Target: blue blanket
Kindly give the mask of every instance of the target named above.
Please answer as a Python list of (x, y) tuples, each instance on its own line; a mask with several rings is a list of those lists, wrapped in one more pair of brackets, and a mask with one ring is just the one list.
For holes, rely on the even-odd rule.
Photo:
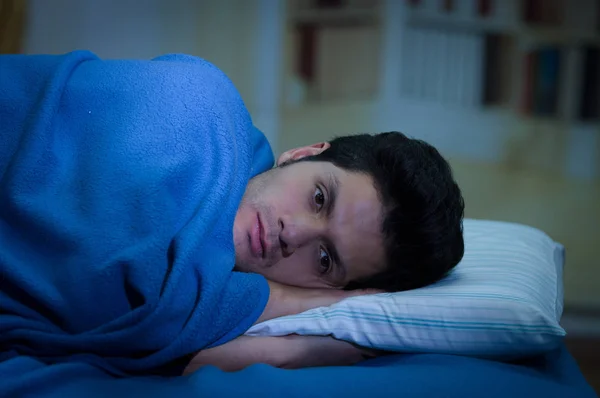
[[(60, 56), (0, 56), (0, 390), (23, 361), (32, 360), (40, 364), (84, 363), (113, 376), (181, 371), (177, 359), (197, 350), (229, 341), (247, 330), (261, 314), (269, 296), (268, 284), (262, 276), (234, 272), (233, 221), (249, 178), (273, 166), (273, 154), (263, 134), (255, 128), (239, 94), (224, 74), (207, 62), (191, 56), (171, 55), (150, 61), (102, 60), (83, 50)], [(36, 383), (25, 378), (20, 383)]]

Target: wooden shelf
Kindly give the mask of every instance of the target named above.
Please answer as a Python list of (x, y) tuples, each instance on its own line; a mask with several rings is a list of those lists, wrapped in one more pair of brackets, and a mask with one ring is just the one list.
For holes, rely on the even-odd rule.
[(414, 12), (409, 15), (408, 22), (411, 26), (415, 26), (437, 30), (447, 30), (462, 31), (476, 33), (504, 34), (519, 37), (525, 40), (561, 45), (572, 44), (578, 45), (582, 43), (589, 45), (600, 46), (600, 32), (588, 32), (571, 29), (566, 29), (558, 27), (548, 27), (541, 25), (538, 26), (505, 22), (499, 20), (478, 18), (463, 18), (459, 16), (448, 16), (441, 14), (435, 14)]
[(435, 14), (412, 11), (408, 18), (409, 25), (438, 30), (447, 30), (462, 31), (476, 33), (500, 33), (515, 34), (517, 31), (516, 27), (502, 21), (491, 19), (484, 19), (468, 17), (454, 16), (449, 16), (441, 14)]
[(600, 46), (600, 33), (592, 32), (586, 32), (561, 28), (530, 25), (523, 25), (514, 32), (521, 38), (535, 42), (540, 42), (559, 45), (579, 45), (584, 44), (589, 45)]
[(318, 10), (310, 9), (294, 11), (290, 17), (290, 21), (299, 24), (323, 24), (327, 25), (365, 23), (373, 23), (378, 21), (380, 16), (379, 10), (374, 8), (356, 8), (352, 9), (330, 10)]

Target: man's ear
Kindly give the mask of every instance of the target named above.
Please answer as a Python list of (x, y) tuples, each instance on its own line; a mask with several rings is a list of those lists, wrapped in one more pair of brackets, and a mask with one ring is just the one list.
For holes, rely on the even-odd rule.
[(301, 159), (308, 156), (314, 156), (319, 154), (326, 150), (331, 146), (329, 142), (322, 142), (306, 146), (295, 148), (282, 153), (279, 157), (277, 161), (277, 166), (281, 166), (283, 164), (287, 162)]

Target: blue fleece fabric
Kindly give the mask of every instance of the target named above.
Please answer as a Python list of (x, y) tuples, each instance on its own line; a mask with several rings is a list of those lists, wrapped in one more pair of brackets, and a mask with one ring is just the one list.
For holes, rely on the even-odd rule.
[[(186, 354), (231, 340), (246, 331), (261, 314), (269, 298), (268, 286), (263, 276), (234, 272), (233, 221), (249, 178), (273, 166), (273, 154), (263, 134), (256, 129), (236, 89), (220, 70), (199, 58), (174, 54), (150, 61), (128, 60), (102, 60), (89, 52), (81, 51), (59, 56), (0, 56), (0, 390), (24, 359), (43, 364), (86, 364), (114, 376), (158, 372)], [(21, 385), (37, 383), (19, 373)]]

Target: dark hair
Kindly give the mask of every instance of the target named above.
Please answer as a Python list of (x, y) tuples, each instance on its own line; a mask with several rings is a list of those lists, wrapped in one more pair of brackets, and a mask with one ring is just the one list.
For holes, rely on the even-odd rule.
[(374, 135), (366, 134), (338, 137), (331, 141), (331, 147), (318, 155), (305, 158), (301, 161), (326, 161), (346, 170), (370, 175), (373, 179), (384, 208), (384, 217), (382, 228), (386, 258), (386, 270), (366, 279), (353, 281), (347, 285), (346, 289), (374, 288), (395, 291), (412, 289), (428, 285), (441, 279), (462, 259), (464, 252), (462, 221), (464, 213), (464, 202), (459, 188), (453, 177), (450, 165), (434, 147), (423, 141), (409, 138), (400, 132), (389, 132)]

